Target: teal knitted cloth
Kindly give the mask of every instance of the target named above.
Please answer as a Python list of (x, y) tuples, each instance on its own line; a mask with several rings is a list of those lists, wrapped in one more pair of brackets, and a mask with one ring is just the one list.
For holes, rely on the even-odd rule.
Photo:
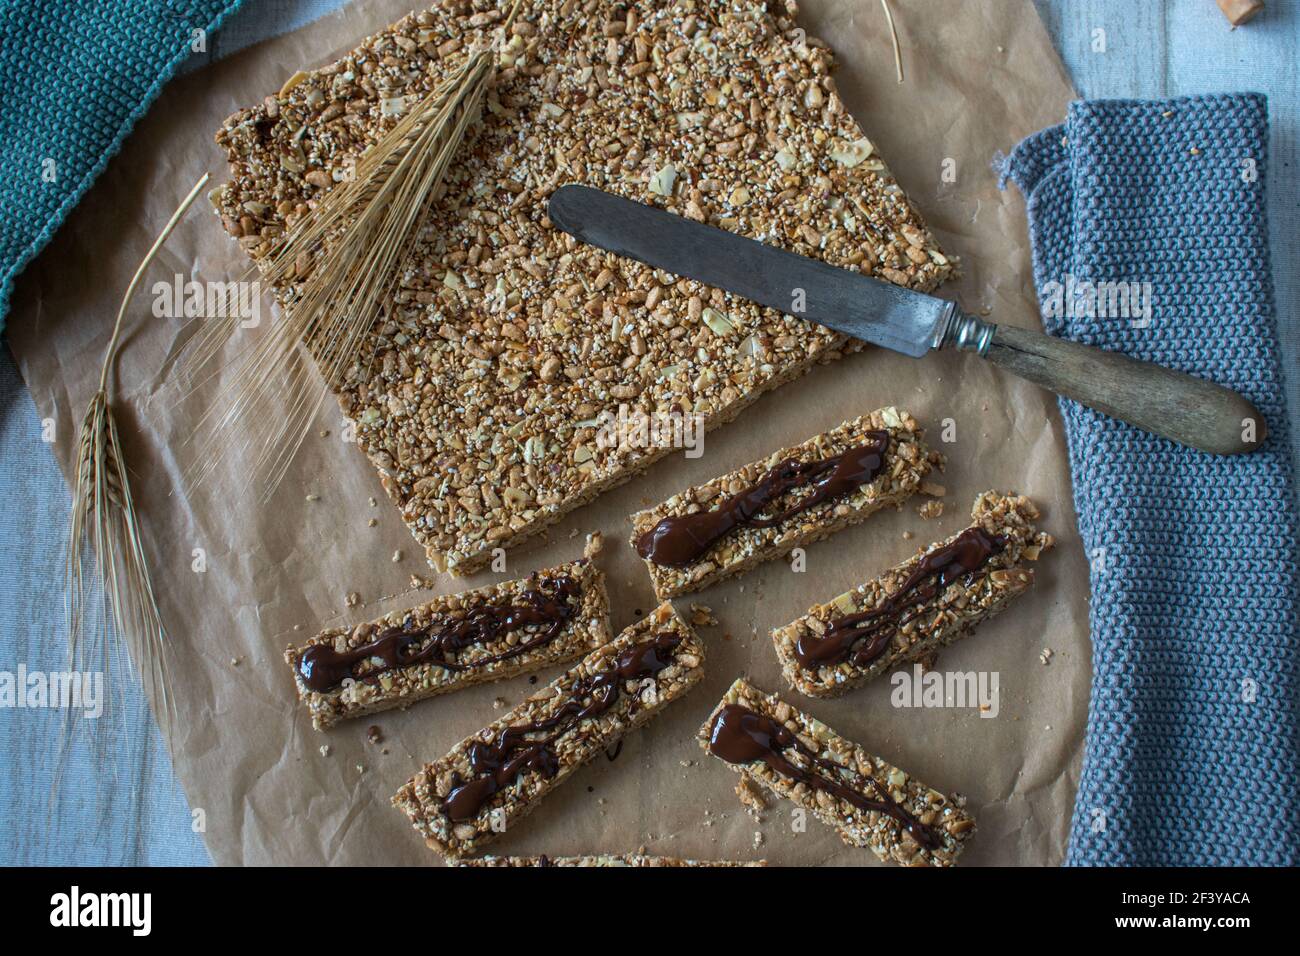
[(126, 136), (194, 48), (196, 37), (204, 41), (243, 0), (0, 0), (0, 86), (6, 98), (0, 114), (0, 301), (0, 330), (7, 313), (15, 276), (37, 255), (120, 147)]
[(1192, 452), (1062, 399), (1080, 532), (1092, 564), (1091, 618), (1094, 671), (1082, 776), (1076, 800), (1068, 862), (1078, 865), (1300, 864), (1300, 719), (1300, 644), (1297, 639), (1297, 530), (1265, 211), (1268, 120), (1262, 95), (1184, 97), (1161, 102), (1103, 101), (1074, 103), (1065, 125), (1046, 130), (1020, 143), (1002, 170), (1028, 197), (1036, 283), (1045, 301), (1047, 284), (1150, 283), (1150, 313), (1102, 318), (1086, 308), (1043, 315), (1049, 332), (1205, 377), (1239, 391), (1253, 401), (1266, 420), (1271, 437), (1250, 455), (1228, 458)]

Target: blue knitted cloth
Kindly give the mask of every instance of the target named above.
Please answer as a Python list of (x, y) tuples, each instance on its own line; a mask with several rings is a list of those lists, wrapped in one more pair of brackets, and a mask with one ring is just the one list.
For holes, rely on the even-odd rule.
[(1264, 414), (1271, 437), (1253, 454), (1228, 459), (1190, 451), (1062, 399), (1080, 530), (1091, 563), (1093, 678), (1084, 760), (1067, 861), (1071, 865), (1176, 865), (1297, 864), (1300, 860), (1300, 790), (1297, 779), (1297, 711), (1300, 706), (1300, 649), (1297, 645), (1297, 536), (1283, 384), (1279, 363), (1264, 201), (1268, 125), (1265, 99), (1254, 94), (1168, 100), (1076, 102), (1065, 123), (1022, 141), (1002, 170), (1028, 197), (1036, 283), (1045, 307), (1050, 283), (1150, 282), (1150, 319), (1096, 318), (1089, 308), (1044, 310), (1047, 331), (1211, 379), (1246, 394)]
[(0, 0), (0, 86), (6, 99), (0, 113), (0, 299), (0, 330), (8, 309), (14, 278), (49, 240), (192, 49), (196, 30), (209, 35), (243, 0)]

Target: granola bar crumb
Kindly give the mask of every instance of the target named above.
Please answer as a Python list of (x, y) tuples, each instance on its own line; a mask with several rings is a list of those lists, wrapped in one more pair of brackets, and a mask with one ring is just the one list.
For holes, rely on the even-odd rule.
[(690, 620), (693, 626), (717, 626), (718, 620), (709, 606), (693, 602), (689, 605), (690, 613)]
[(918, 506), (917, 511), (918, 515), (924, 519), (929, 520), (933, 520), (941, 517), (944, 511), (944, 505), (942, 501), (933, 499)]
[(741, 773), (735, 788), (736, 794), (742, 804), (751, 815), (757, 818), (764, 810), (768, 809), (768, 802), (763, 792), (749, 774)]

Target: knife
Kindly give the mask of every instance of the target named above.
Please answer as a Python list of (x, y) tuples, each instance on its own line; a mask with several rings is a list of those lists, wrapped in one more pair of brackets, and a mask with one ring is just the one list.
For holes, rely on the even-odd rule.
[(1107, 415), (1189, 447), (1216, 454), (1237, 454), (1257, 449), (1268, 433), (1262, 416), (1246, 398), (1217, 384), (1117, 353), (1011, 326), (1000, 326), (963, 313), (953, 302), (849, 271), (589, 187), (568, 184), (552, 192), (547, 215), (556, 227), (582, 241), (676, 275), (686, 277), (915, 358), (942, 347), (970, 350), (1009, 372)]

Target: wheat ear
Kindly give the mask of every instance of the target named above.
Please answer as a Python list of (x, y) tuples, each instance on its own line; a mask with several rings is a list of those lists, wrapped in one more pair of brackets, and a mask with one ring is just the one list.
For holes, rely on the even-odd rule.
[(167, 731), (173, 711), (167, 680), (164, 653), (165, 634), (145, 556), (128, 473), (110, 399), (112, 369), (120, 347), (122, 327), (130, 299), (157, 253), (208, 180), (205, 173), (173, 214), (136, 271), (124, 295), (104, 357), (98, 389), (92, 397), (80, 427), (68, 547), (66, 606), (70, 668), (75, 671), (96, 656), (107, 671), (110, 659), (107, 629), (87, 639), (83, 631), (87, 585), (86, 555), (91, 551), (100, 576), (110, 624), (139, 670), (161, 726)]
[[(449, 167), (470, 126), (477, 121), (495, 69), (495, 50), (486, 46), (470, 53), (461, 66), (360, 157), (351, 176), (334, 186), (262, 262), (262, 277), (285, 295), (283, 312), (266, 334), (236, 355), (232, 374), (219, 401), (200, 419), (197, 430), (206, 433), (193, 464), (185, 470), (187, 479), (199, 485), (233, 455), (248, 463), (266, 501), (287, 471), (325, 397), (302, 357), (299, 344), (305, 344), (329, 387), (340, 387), (347, 370), (359, 360), (359, 351), (384, 303), (392, 296), (402, 263), (412, 250), (420, 226), (439, 196)], [(199, 336), (186, 367), (197, 370), (215, 358), (234, 325), (229, 322), (212, 326)], [(507, 34), (523, 1), (517, 0), (502, 27)], [(274, 402), (283, 403), (286, 411), (268, 414)]]

